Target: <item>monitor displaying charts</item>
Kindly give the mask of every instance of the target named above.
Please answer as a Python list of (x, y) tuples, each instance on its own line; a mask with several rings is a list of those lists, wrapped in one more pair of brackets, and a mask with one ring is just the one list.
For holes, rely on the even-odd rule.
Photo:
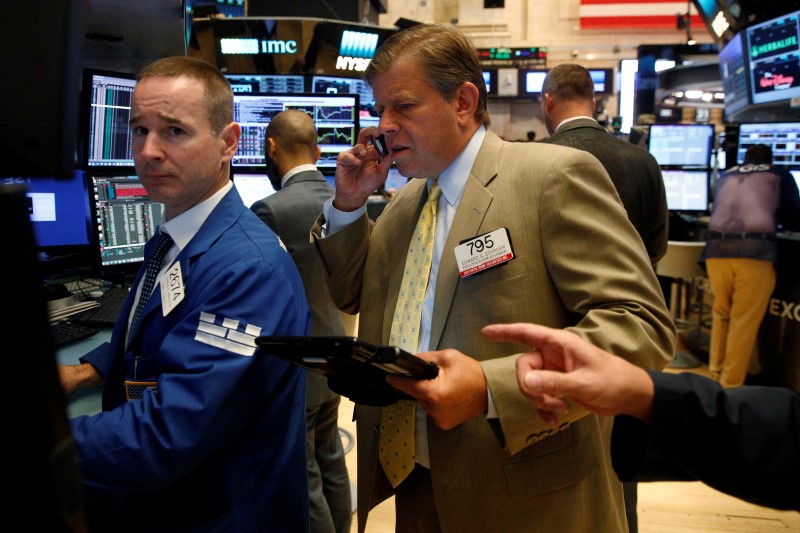
[(232, 161), (234, 173), (250, 172), (263, 175), (266, 171), (264, 152), (264, 141), (267, 125), (276, 114), (284, 110), (293, 109), (304, 111), (313, 118), (317, 131), (319, 145), (322, 152), (316, 166), (323, 172), (331, 172), (335, 170), (338, 154), (353, 147), (357, 141), (360, 124), (359, 107), (359, 95), (338, 93), (303, 93), (299, 94), (277, 93), (234, 93), (234, 120), (240, 124), (242, 131), (238, 150)]

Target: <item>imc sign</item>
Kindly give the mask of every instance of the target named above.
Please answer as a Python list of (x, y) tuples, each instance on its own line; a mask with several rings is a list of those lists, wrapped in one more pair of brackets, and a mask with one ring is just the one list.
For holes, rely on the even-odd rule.
[(336, 64), (337, 70), (357, 71), (361, 72), (365, 70), (376, 49), (379, 37), (378, 34), (346, 30), (342, 34), (339, 53)]
[(296, 40), (263, 40), (248, 38), (224, 38), (220, 40), (220, 50), (222, 54), (229, 55), (239, 54), (244, 55), (248, 54), (252, 55), (263, 54), (296, 54), (299, 48)]

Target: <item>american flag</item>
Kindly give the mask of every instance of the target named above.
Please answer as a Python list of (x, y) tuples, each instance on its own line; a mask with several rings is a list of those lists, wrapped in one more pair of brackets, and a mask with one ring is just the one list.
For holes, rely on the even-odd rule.
[[(677, 29), (677, 15), (687, 13), (687, 2), (670, 0), (580, 0), (580, 28), (592, 30), (640, 29)], [(701, 29), (705, 27), (704, 23), (694, 6), (690, 6), (692, 28)]]

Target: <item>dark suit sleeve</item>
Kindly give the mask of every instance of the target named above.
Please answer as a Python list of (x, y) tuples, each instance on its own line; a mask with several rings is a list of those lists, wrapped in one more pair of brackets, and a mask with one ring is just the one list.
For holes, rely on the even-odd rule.
[(274, 231), (277, 232), (277, 227), (273, 210), (269, 203), (263, 200), (258, 200), (250, 208), (262, 221)]
[(650, 372), (655, 384), (652, 425), (648, 426), (627, 416), (616, 417), (612, 437), (612, 457), (614, 469), (622, 481), (699, 480), (720, 491), (753, 503), (774, 508), (800, 510), (800, 416), (800, 395), (786, 388), (748, 386), (724, 390), (716, 381), (691, 373), (673, 374)]

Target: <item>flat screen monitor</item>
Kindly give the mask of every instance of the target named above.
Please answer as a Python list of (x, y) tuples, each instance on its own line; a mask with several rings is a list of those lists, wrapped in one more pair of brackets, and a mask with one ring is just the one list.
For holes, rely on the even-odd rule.
[(265, 173), (264, 138), (266, 128), (273, 116), (286, 109), (295, 109), (307, 112), (313, 119), (317, 130), (318, 142), (322, 153), (316, 165), (323, 172), (334, 172), (338, 154), (353, 147), (357, 139), (360, 125), (359, 118), (359, 94), (327, 93), (310, 93), (298, 94), (276, 93), (234, 93), (234, 120), (241, 124), (242, 132), (238, 150), (233, 159), (233, 173)]
[(518, 72), (518, 96), (524, 98), (537, 98), (541, 96), (543, 83), (548, 71), (546, 70), (530, 70), (520, 69)]
[(106, 168), (133, 167), (132, 140), (129, 124), (132, 95), (136, 82), (134, 74), (129, 74), (91, 69), (84, 69), (82, 106), (84, 127), (82, 139), (85, 167), (89, 169)]
[(232, 74), (224, 74), (228, 80), (234, 93), (301, 93), (305, 92), (305, 79), (303, 75)]
[(794, 179), (796, 183), (799, 190), (800, 190), (800, 170), (790, 170), (790, 172)]
[(709, 206), (709, 171), (697, 169), (662, 169), (662, 175), (665, 186), (668, 210), (675, 212), (699, 213), (707, 211)]
[(648, 144), (648, 149), (656, 159), (660, 166), (684, 167), (686, 166), (706, 168), (710, 166), (712, 152), (714, 141), (714, 126), (710, 124), (652, 124), (649, 129)]
[(264, 198), (276, 192), (267, 174), (239, 173), (234, 173), (233, 177), (233, 181), (245, 205), (249, 208), (255, 202)]
[(94, 203), (97, 258), (101, 271), (122, 273), (127, 272), (136, 273), (144, 258), (144, 245), (151, 236), (162, 219), (164, 209), (162, 204), (152, 201), (138, 176), (121, 174), (116, 176), (92, 175), (91, 180), (93, 191), (92, 198)]
[(14, 185), (22, 185), (25, 189), (27, 212), (34, 230), (35, 244), (38, 251), (48, 257), (54, 257), (65, 254), (88, 254), (93, 237), (92, 224), (92, 212), (89, 202), (89, 191), (84, 171), (76, 170), (70, 180), (59, 177), (1, 177), (2, 190)]
[(486, 84), (487, 94), (490, 95), (497, 95), (497, 89), (498, 77), (496, 69), (486, 69), (482, 71), (484, 82)]
[(723, 47), (718, 56), (720, 74), (720, 78), (725, 96), (724, 101), (726, 119), (730, 121), (741, 111), (751, 104), (748, 70), (748, 65), (745, 53), (746, 48), (743, 41), (743, 33), (738, 33)]
[(594, 83), (594, 89), (595, 93), (600, 95), (613, 94), (614, 90), (613, 79), (613, 69), (589, 69), (590, 75)]
[(401, 175), (398, 169), (394, 166), (392, 166), (389, 171), (386, 179), (383, 186), (383, 189), (388, 192), (395, 192), (398, 190), (408, 182), (408, 178)]
[(749, 57), (749, 79), (753, 103), (756, 104), (787, 100), (800, 96), (800, 10), (745, 28), (748, 43)]
[(736, 163), (741, 165), (744, 161), (744, 155), (750, 146), (756, 144), (764, 144), (772, 148), (773, 158), (773, 164), (785, 166), (800, 167), (800, 122), (773, 122), (769, 123), (740, 123), (736, 159)]
[(342, 93), (359, 95), (359, 110), (360, 128), (372, 126), (377, 127), (380, 118), (374, 108), (374, 101), (372, 89), (366, 83), (363, 79), (331, 76), (314, 75), (311, 81), (311, 90), (316, 93), (335, 94)]

